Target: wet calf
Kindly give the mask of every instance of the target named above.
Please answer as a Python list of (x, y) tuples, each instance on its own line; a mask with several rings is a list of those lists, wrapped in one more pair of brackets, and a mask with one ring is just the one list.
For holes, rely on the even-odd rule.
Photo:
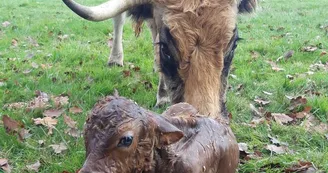
[(225, 173), (235, 172), (238, 165), (238, 156), (239, 152), (235, 137), (227, 123), (223, 121), (217, 121), (209, 118), (201, 117), (193, 107), (186, 103), (180, 103), (172, 106), (165, 111), (162, 116), (139, 107), (136, 103), (123, 97), (115, 96), (107, 96), (96, 104), (86, 122), (84, 135), (86, 150), (86, 160), (80, 173), (96, 173), (96, 172), (109, 173), (216, 173), (220, 172)]

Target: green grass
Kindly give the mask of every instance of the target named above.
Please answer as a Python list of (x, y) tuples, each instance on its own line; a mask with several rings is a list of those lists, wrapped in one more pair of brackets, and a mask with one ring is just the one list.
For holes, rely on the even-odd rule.
[[(263, 153), (262, 158), (248, 161), (240, 166), (239, 172), (280, 172), (300, 160), (311, 161), (318, 169), (328, 171), (328, 141), (323, 135), (313, 132), (309, 132), (299, 126), (282, 126), (272, 123), (270, 129), (265, 124), (254, 128), (243, 125), (250, 122), (253, 117), (249, 105), (257, 95), (272, 102), (264, 108), (270, 112), (287, 113), (288, 101), (285, 95), (297, 96), (305, 95), (308, 101), (308, 105), (312, 107), (313, 114), (323, 122), (328, 123), (328, 76), (327, 71), (317, 71), (313, 75), (295, 77), (308, 71), (311, 64), (328, 61), (328, 55), (320, 56), (321, 50), (327, 50), (328, 42), (328, 33), (318, 26), (328, 24), (327, 0), (306, 1), (302, 0), (273, 0), (271, 1), (261, 1), (261, 9), (254, 15), (240, 16), (239, 21), (239, 28), (240, 36), (245, 39), (239, 42), (231, 72), (238, 78), (229, 78), (229, 83), (232, 87), (227, 96), (229, 110), (233, 116), (232, 128), (239, 142), (247, 143), (251, 151), (258, 150)], [(78, 122), (78, 128), (82, 130), (86, 116), (97, 100), (102, 96), (112, 94), (114, 88), (118, 89), (121, 95), (132, 99), (144, 107), (156, 111), (153, 107), (156, 101), (156, 90), (159, 77), (152, 71), (153, 63), (153, 51), (150, 32), (146, 26), (139, 38), (135, 38), (130, 21), (124, 26), (124, 42), (125, 64), (129, 62), (141, 68), (139, 72), (131, 71), (131, 77), (124, 77), (123, 70), (128, 70), (128, 64), (123, 68), (108, 68), (106, 64), (109, 53), (107, 42), (113, 29), (111, 20), (95, 23), (84, 20), (72, 13), (61, 1), (27, 0), (19, 1), (2, 1), (0, 8), (0, 22), (8, 21), (12, 24), (5, 28), (0, 25), (0, 80), (4, 81), (6, 85), (0, 86), (0, 107), (8, 103), (32, 100), (35, 90), (40, 90), (49, 94), (58, 95), (64, 93), (69, 94), (70, 103), (67, 108), (76, 105), (83, 109), (83, 114), (75, 115), (65, 112), (71, 117)], [(1, 109), (0, 116), (8, 115), (14, 119), (22, 121), (29, 130), (32, 136), (22, 143), (17, 141), (17, 137), (6, 134), (3, 124), (0, 124), (0, 158), (8, 158), (10, 164), (13, 168), (13, 172), (27, 172), (26, 165), (34, 163), (39, 159), (41, 163), (40, 172), (61, 172), (65, 170), (73, 172), (82, 166), (85, 154), (83, 138), (73, 138), (64, 133), (65, 126), (63, 122), (63, 117), (59, 117), (59, 122), (53, 135), (49, 136), (46, 128), (33, 125), (32, 118), (42, 117), (42, 112), (38, 111), (27, 112), (23, 110), (13, 110)], [(278, 136), (279, 140), (289, 144), (289, 149), (293, 150), (293, 154), (272, 155), (264, 150), (264, 146), (270, 143), (268, 135)], [(295, 50), (294, 56), (277, 64), (286, 71), (274, 72), (266, 61), (270, 59), (274, 61), (288, 50)], [(56, 154), (47, 146), (65, 141), (68, 145), (68, 150), (61, 154)], [(322, 45), (322, 49), (312, 52), (301, 52), (301, 48), (308, 45)], [(31, 68), (31, 62), (39, 64), (51, 64), (52, 68), (44, 70), (40, 67), (36, 69)], [(320, 92), (321, 96), (303, 94), (308, 89)], [(28, 41), (29, 36), (38, 42), (39, 47), (35, 47)], [(18, 39), (18, 47), (12, 49), (11, 44), (12, 39)], [(93, 2), (85, 0), (81, 3), (93, 5), (103, 1), (99, 0)], [(261, 55), (256, 58), (252, 58), (250, 51), (256, 51)], [(70, 36), (61, 42), (57, 36), (66, 34)], [(153, 87), (149, 89), (144, 86), (143, 81), (149, 81)], [(243, 88), (237, 95), (236, 88), (239, 84), (243, 84)], [(287, 74), (295, 76), (293, 82), (285, 78)], [(39, 147), (38, 140), (45, 140), (45, 147)], [(270, 97), (261, 91), (267, 91), (273, 93)], [(28, 74), (24, 74), (23, 70), (34, 69)], [(278, 168), (269, 168), (274, 164), (278, 164)], [(26, 58), (30, 54), (35, 55), (30, 59)]]

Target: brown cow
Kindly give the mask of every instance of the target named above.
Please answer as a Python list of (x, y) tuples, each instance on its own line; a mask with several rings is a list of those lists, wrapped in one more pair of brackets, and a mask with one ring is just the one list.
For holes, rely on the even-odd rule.
[(86, 160), (80, 173), (188, 173), (231, 173), (236, 172), (239, 159), (239, 150), (235, 137), (230, 128), (228, 123), (223, 119), (216, 120), (204, 117), (199, 115), (194, 107), (186, 103), (179, 103), (172, 106), (161, 116), (140, 107), (134, 102), (123, 97), (115, 96), (108, 96), (96, 104), (88, 118), (85, 127), (84, 135), (86, 151)]
[(122, 27), (126, 10), (136, 22), (136, 26), (140, 26), (143, 21), (147, 21), (152, 31), (153, 40), (155, 43), (155, 61), (159, 68), (160, 74), (160, 81), (157, 96), (157, 105), (162, 105), (168, 101), (173, 104), (180, 102), (185, 102), (189, 103), (198, 109), (201, 114), (214, 116), (219, 114), (226, 116), (225, 105), (225, 98), (227, 78), (238, 38), (236, 20), (238, 11), (250, 11), (255, 8), (257, 0), (150, 0), (111, 0), (98, 6), (92, 7), (87, 7), (79, 4), (71, 0), (63, 0), (66, 5), (83, 18), (93, 21), (102, 21), (110, 18), (114, 18), (114, 42), (111, 59), (108, 63), (123, 65), (123, 50), (121, 44)]

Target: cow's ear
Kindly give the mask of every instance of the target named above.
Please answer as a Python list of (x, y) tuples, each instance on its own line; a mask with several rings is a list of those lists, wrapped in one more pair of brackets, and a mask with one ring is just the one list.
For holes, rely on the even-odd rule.
[(159, 115), (155, 115), (154, 118), (156, 126), (156, 130), (158, 133), (157, 138), (158, 136), (158, 143), (159, 147), (166, 145), (170, 145), (171, 144), (179, 141), (184, 135), (182, 131), (168, 121), (165, 117)]

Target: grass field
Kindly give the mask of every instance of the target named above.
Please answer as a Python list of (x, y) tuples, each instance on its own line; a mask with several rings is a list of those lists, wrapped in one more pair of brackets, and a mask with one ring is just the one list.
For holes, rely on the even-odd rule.
[[(75, 15), (59, 0), (13, 0), (11, 1), (2, 1), (0, 7), (0, 73), (0, 118), (6, 115), (15, 120), (22, 122), (30, 133), (22, 143), (18, 140), (16, 135), (8, 135), (4, 127), (4, 122), (0, 121), (0, 157), (8, 160), (13, 172), (31, 172), (26, 166), (39, 161), (41, 165), (38, 172), (53, 173), (66, 171), (73, 172), (82, 166), (85, 154), (83, 138), (70, 136), (64, 132), (68, 128), (64, 121), (64, 115), (59, 116), (57, 125), (53, 128), (53, 134), (49, 135), (47, 127), (34, 125), (33, 118), (42, 118), (44, 109), (35, 109), (28, 111), (24, 108), (10, 109), (4, 105), (19, 102), (28, 102), (34, 98), (37, 90), (56, 96), (69, 96), (69, 103), (62, 106), (63, 112), (77, 122), (77, 128), (81, 131), (87, 114), (100, 97), (111, 94), (115, 88), (124, 96), (133, 99), (140, 105), (153, 111), (162, 112), (153, 108), (156, 101), (156, 92), (158, 77), (153, 71), (153, 51), (150, 32), (146, 26), (139, 38), (135, 38), (130, 21), (124, 27), (124, 38), (125, 68), (108, 68), (106, 64), (109, 53), (108, 42), (113, 31), (112, 20), (95, 23), (84, 20)], [(239, 142), (247, 144), (249, 152), (256, 152), (255, 156), (240, 164), (239, 172), (281, 172), (300, 161), (312, 162), (317, 170), (328, 171), (328, 129), (324, 129), (328, 122), (328, 53), (328, 21), (327, 0), (308, 1), (304, 0), (273, 0), (269, 1), (261, 1), (261, 7), (255, 15), (239, 16), (239, 33), (244, 40), (239, 42), (229, 79), (230, 88), (227, 95), (228, 109), (233, 114), (232, 127)], [(308, 107), (312, 108), (308, 115), (312, 115), (322, 123), (317, 129), (307, 128), (302, 119), (281, 125), (266, 115), (267, 121), (254, 127), (249, 125), (254, 118), (250, 105), (259, 106), (254, 100), (258, 97), (270, 103), (262, 107), (268, 112), (290, 114), (290, 101), (286, 96), (302, 96), (308, 101), (297, 108), (297, 113)], [(288, 151), (282, 154), (271, 152), (265, 148), (270, 142), (268, 135), (275, 137), (282, 143), (287, 143)], [(62, 143), (66, 144), (68, 149), (57, 155), (49, 145)], [(289, 58), (281, 58), (274, 70), (268, 61), (275, 61), (291, 49), (295, 53)], [(98, 4), (103, 0), (79, 0), (85, 4)], [(83, 112), (74, 114), (69, 108), (76, 107), (81, 108)], [(318, 49), (304, 51), (304, 47)], [(56, 103), (50, 103), (50, 110)], [(131, 65), (139, 68), (130, 69)]]

